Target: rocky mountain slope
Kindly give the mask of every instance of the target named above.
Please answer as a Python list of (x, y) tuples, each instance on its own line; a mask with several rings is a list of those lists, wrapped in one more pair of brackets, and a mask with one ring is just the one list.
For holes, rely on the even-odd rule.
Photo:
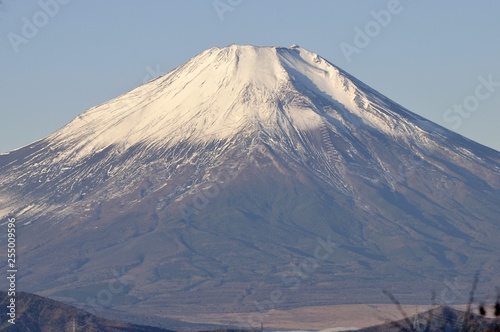
[(480, 268), (484, 280), (499, 283), (500, 153), (469, 140), (408, 111), (319, 56), (296, 45), (289, 48), (233, 45), (207, 50), (171, 72), (106, 103), (88, 110), (62, 129), (33, 144), (0, 156), (0, 217), (14, 215), (19, 223), (20, 288), (98, 311), (123, 310), (131, 314), (165, 318), (171, 313), (227, 311), (257, 313), (267, 309), (338, 303), (374, 303), (386, 301), (380, 290), (389, 289), (405, 303), (428, 302), (431, 288), (441, 291), (445, 281), (459, 276), (466, 278)]

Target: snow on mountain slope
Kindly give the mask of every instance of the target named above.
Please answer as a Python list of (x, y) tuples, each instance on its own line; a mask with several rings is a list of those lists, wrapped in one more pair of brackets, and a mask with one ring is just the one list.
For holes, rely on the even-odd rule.
[[(262, 48), (232, 46), (224, 49), (209, 49), (179, 68), (161, 78), (152, 81), (110, 102), (88, 111), (61, 131), (49, 138), (61, 142), (67, 142), (77, 139), (80, 143), (85, 136), (83, 154), (92, 150), (98, 150), (113, 144), (117, 144), (126, 148), (138, 143), (164, 142), (167, 147), (185, 140), (196, 142), (230, 138), (240, 131), (249, 130), (259, 122), (264, 126), (273, 127), (278, 118), (290, 116), (289, 114), (278, 114), (277, 103), (290, 88), (288, 76), (281, 63), (288, 55), (282, 56), (277, 48)], [(311, 114), (296, 117), (299, 125), (310, 126), (317, 126), (321, 123), (319, 116)], [(74, 137), (79, 131), (81, 136)]]
[(212, 48), (202, 53), (177, 69), (105, 104), (91, 109), (78, 117), (70, 125), (48, 137), (54, 147), (76, 143), (75, 150), (80, 149), (73, 157), (80, 157), (115, 144), (125, 149), (139, 143), (154, 144), (160, 142), (166, 146), (171, 146), (183, 141), (197, 142), (231, 138), (241, 131), (251, 135), (261, 128), (269, 132), (282, 130), (285, 135), (291, 130), (304, 130), (322, 127), (324, 110), (318, 109), (311, 97), (318, 95), (328, 98), (340, 107), (330, 115), (340, 117), (335, 113), (344, 110), (358, 116), (363, 123), (395, 135), (407, 135), (414, 129), (415, 123), (408, 125), (408, 119), (420, 119), (415, 115), (405, 111), (401, 116), (384, 107), (388, 103), (375, 104), (380, 101), (372, 91), (365, 91), (337, 68), (317, 55), (298, 47), (286, 48), (243, 46), (233, 45), (222, 49)]
[[(382, 181), (392, 188), (405, 179), (378, 156), (377, 147), (367, 140), (369, 135), (381, 142), (391, 140), (421, 161), (444, 153), (458, 162), (473, 165), (479, 175), (484, 175), (492, 187), (500, 187), (499, 180), (491, 176), (491, 171), (498, 171), (498, 166), (487, 158), (483, 160), (480, 146), (448, 131), (406, 110), (317, 55), (297, 46), (287, 48), (232, 45), (224, 48), (210, 48), (178, 68), (119, 97), (85, 112), (59, 131), (28, 147), (0, 157), (0, 168), (8, 170), (2, 179), (5, 184), (28, 189), (8, 192), (1, 200), (1, 214), (25, 212), (32, 216), (36, 211), (70, 210), (67, 199), (74, 202), (90, 194), (94, 194), (94, 202), (111, 199), (135, 190), (135, 180), (143, 177), (148, 168), (154, 169), (153, 163), (139, 167), (144, 159), (183, 146), (196, 146), (201, 150), (217, 147), (201, 161), (201, 154), (188, 147), (175, 158), (156, 160), (168, 174), (159, 173), (150, 190), (160, 190), (173, 174), (173, 169), (196, 163), (200, 174), (222, 163), (227, 152), (238, 147), (241, 156), (229, 158), (245, 163), (244, 150), (247, 156), (264, 145), (282, 157), (313, 168), (319, 177), (358, 201), (349, 172), (376, 182)], [(46, 188), (44, 196), (27, 198), (34, 188)], [(199, 183), (175, 191), (192, 192)], [(408, 158), (395, 157), (400, 165), (408, 165)], [(24, 167), (28, 163), (31, 167), (27, 173)]]
[(145, 313), (162, 305), (170, 310), (222, 310), (250, 304), (284, 285), (280, 274), (296, 261), (310, 259), (319, 238), (327, 235), (338, 244), (314, 275), (297, 292), (287, 295), (289, 307), (330, 303), (332, 289), (349, 301), (371, 301), (378, 298), (378, 287), (413, 288), (409, 298), (421, 300), (428, 285), (484, 267), (492, 281), (499, 275), (496, 261), (500, 188), (500, 153), (473, 142), (408, 111), (314, 53), (296, 46), (288, 48), (231, 45), (207, 50), (171, 72), (106, 103), (88, 110), (62, 129), (33, 144), (0, 156), (0, 218), (12, 212), (22, 224), (20, 247), (27, 270), (19, 279), (33, 291), (81, 300), (82, 288), (96, 289), (109, 280), (111, 267), (136, 278), (122, 300), (124, 312), (140, 308)]

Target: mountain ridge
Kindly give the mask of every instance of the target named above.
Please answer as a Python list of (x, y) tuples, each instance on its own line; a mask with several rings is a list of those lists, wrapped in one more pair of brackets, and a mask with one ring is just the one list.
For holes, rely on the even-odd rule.
[[(222, 49), (214, 48), (207, 50), (173, 71), (109, 102), (93, 108), (79, 116), (69, 124), (40, 142), (47, 145), (48, 152), (56, 151), (57, 155), (45, 161), (45, 171), (50, 172), (50, 165), (62, 165), (57, 171), (64, 173), (80, 162), (83, 158), (90, 159), (109, 152), (113, 155), (107, 158), (120, 158), (139, 145), (147, 153), (185, 143), (206, 145), (215, 144), (223, 149), (222, 141), (226, 141), (225, 146), (244, 140), (250, 137), (265, 144), (271, 141), (282, 140), (289, 144), (283, 147), (296, 154), (302, 152), (301, 161), (308, 159), (312, 151), (307, 151), (311, 144), (324, 146), (321, 158), (326, 159), (343, 157), (332, 145), (333, 134), (344, 140), (352, 138), (357, 126), (368, 125), (382, 132), (384, 139), (397, 139), (405, 149), (412, 145), (418, 149), (415, 153), (421, 160), (427, 155), (437, 153), (439, 135), (448, 131), (397, 105), (317, 55), (297, 46), (293, 48), (261, 48), (233, 45)], [(188, 75), (202, 76), (201, 86), (212, 76), (211, 72), (201, 75), (198, 68), (205, 69), (214, 57), (217, 61), (215, 67), (222, 61), (228, 67), (243, 67), (243, 78), (244, 86), (234, 93), (234, 86), (218, 94), (220, 83), (209, 89), (210, 100), (216, 99), (219, 103), (219, 94), (230, 95), (233, 101), (203, 110), (203, 115), (197, 111), (201, 106), (181, 106), (193, 110), (180, 124), (176, 122), (178, 102), (173, 106), (169, 105), (170, 112), (162, 111), (161, 105), (170, 103), (164, 94), (170, 95), (179, 90), (190, 96), (194, 94), (192, 90), (182, 88), (187, 84), (197, 84), (191, 82)], [(291, 91), (292, 99), (278, 87), (271, 100), (257, 100), (254, 105), (269, 105), (261, 116), (254, 111), (260, 107), (245, 104), (237, 106), (231, 106), (251, 84), (250, 68), (268, 62), (272, 63), (270, 71), (279, 77), (272, 77), (249, 96), (253, 96), (281, 84)], [(308, 72), (310, 64), (321, 65), (323, 70), (320, 74), (335, 78), (332, 89), (322, 77), (314, 83), (303, 74), (297, 82), (290, 77), (291, 73)], [(234, 112), (226, 111), (222, 120), (213, 133), (212, 126), (198, 128), (197, 120), (206, 123), (216, 116), (225, 106)], [(310, 129), (321, 130), (321, 140), (304, 142), (303, 133)], [(182, 76), (181, 88), (175, 88), (171, 93), (168, 84), (177, 76)], [(357, 139), (357, 147), (361, 159), (366, 157), (365, 143)], [(459, 157), (467, 159), (475, 155), (468, 150), (453, 151)], [(324, 100), (325, 89), (339, 99)], [(485, 149), (470, 141), (463, 141), (466, 145), (472, 145), (476, 151)], [(249, 65), (243, 66), (240, 53), (247, 54)], [(310, 95), (300, 96), (299, 88), (314, 92)], [(369, 96), (377, 102), (382, 102), (385, 110), (370, 100)], [(157, 139), (149, 141), (150, 132), (156, 133)], [(500, 180), (489, 185), (500, 189)], [(141, 139), (127, 140), (135, 135), (142, 135)], [(227, 117), (236, 112), (236, 119), (231, 120)], [(235, 81), (223, 75), (222, 81)], [(489, 165), (480, 158), (476, 158), (484, 166)], [(429, 126), (434, 130), (426, 132), (423, 128)], [(177, 132), (194, 133), (190, 137)], [(142, 90), (148, 91), (143, 97), (139, 96)], [(160, 127), (173, 131), (166, 134)], [(305, 67), (298, 66), (301, 61), (306, 63)], [(161, 106), (151, 106), (156, 100)], [(340, 189), (346, 183), (336, 183)], [(393, 180), (386, 178), (391, 187)], [(215, 133), (224, 133), (218, 138)], [(9, 213), (19, 213), (10, 209)], [(41, 181), (51, 180), (42, 177)], [(113, 166), (109, 165), (109, 174)], [(331, 110), (332, 101), (335, 109)], [(322, 104), (328, 105), (326, 110)], [(243, 121), (243, 129), (239, 124)]]
[[(145, 314), (168, 315), (156, 306), (166, 302), (173, 311), (253, 310), (255, 301), (264, 301), (276, 287), (288, 296), (278, 306), (289, 307), (358, 301), (383, 301), (378, 288), (382, 287), (403, 292), (403, 302), (427, 301), (428, 287), (442, 287), (442, 281), (457, 275), (468, 276), (481, 268), (490, 280), (498, 280), (497, 243), (500, 190), (500, 153), (457, 135), (405, 109), (317, 55), (299, 47), (286, 48), (241, 46), (209, 49), (169, 73), (119, 97), (90, 110), (50, 136), (27, 147), (0, 156), (0, 216), (14, 214), (21, 222), (20, 242), (22, 258), (31, 265), (19, 278), (27, 290), (85, 304), (85, 294), (114, 279), (113, 270), (131, 281), (114, 299), (113, 307)], [(314, 253), (319, 238), (337, 244), (327, 259), (318, 261)], [(316, 258), (317, 266), (309, 273), (298, 273), (296, 268)], [(286, 276), (292, 269), (298, 292)]]
[(148, 326), (142, 326), (113, 321), (97, 317), (89, 313), (53, 300), (36, 295), (22, 292), (17, 293), (16, 298), (18, 305), (14, 325), (8, 322), (4, 304), (8, 303), (9, 298), (6, 292), (0, 291), (0, 303), (2, 303), (2, 314), (0, 320), (0, 331), (13, 332), (23, 332), (36, 331), (40, 332), (63, 331), (75, 331), (83, 329), (87, 331), (97, 330), (102, 332), (173, 332), (173, 331), (156, 327)]

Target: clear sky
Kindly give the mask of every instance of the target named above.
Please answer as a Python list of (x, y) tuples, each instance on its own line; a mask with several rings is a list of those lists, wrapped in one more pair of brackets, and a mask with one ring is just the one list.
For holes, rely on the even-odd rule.
[(171, 70), (207, 48), (232, 44), (289, 46), (294, 43), (319, 54), (410, 110), (485, 145), (500, 150), (500, 0), (467, 1), (451, 0), (176, 0), (0, 0), (0, 152), (11, 150), (38, 140), (60, 128), (84, 111), (132, 89), (147, 80)]

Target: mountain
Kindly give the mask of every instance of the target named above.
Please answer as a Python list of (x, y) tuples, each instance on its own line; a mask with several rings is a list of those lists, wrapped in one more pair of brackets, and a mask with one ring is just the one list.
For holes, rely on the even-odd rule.
[(142, 326), (116, 322), (96, 317), (82, 310), (42, 297), (33, 294), (18, 292), (16, 299), (20, 304), (17, 308), (15, 324), (10, 324), (7, 320), (8, 318), (5, 309), (10, 297), (7, 296), (7, 292), (0, 292), (1, 305), (0, 327), (0, 331), (11, 332), (51, 332), (58, 331), (62, 332), (81, 331), (118, 332), (172, 332), (168, 330), (147, 326)]
[[(500, 153), (465, 138), (408, 111), (318, 55), (295, 45), (289, 48), (233, 45), (204, 51), (180, 67), (125, 94), (83, 113), (62, 129), (30, 145), (0, 156), (0, 217), (15, 216), (18, 223), (19, 289), (58, 299), (96, 313), (114, 315), (119, 311), (135, 316), (158, 318), (219, 312), (246, 312), (238, 324), (250, 321), (252, 312), (262, 316), (270, 309), (341, 303), (381, 303), (387, 301), (380, 289), (388, 289), (404, 303), (429, 302), (431, 289), (441, 292), (457, 276), (465, 280), (481, 269), (483, 280), (499, 284)], [(467, 291), (458, 291), (453, 300), (467, 302)]]

